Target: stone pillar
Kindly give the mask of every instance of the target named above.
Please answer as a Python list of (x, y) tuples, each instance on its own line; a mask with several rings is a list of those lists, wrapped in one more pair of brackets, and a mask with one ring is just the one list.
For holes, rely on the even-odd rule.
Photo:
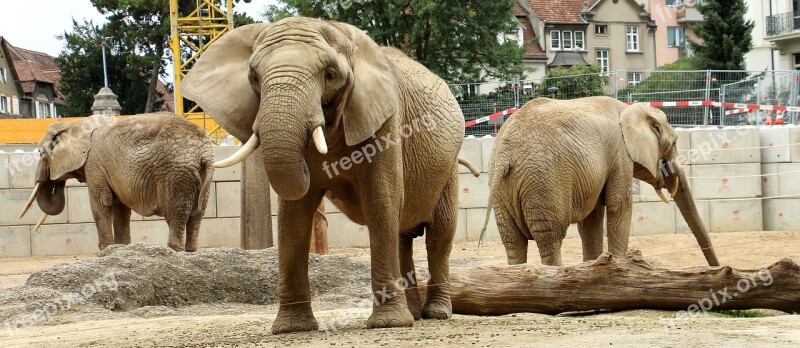
[(94, 102), (91, 108), (93, 115), (104, 115), (117, 116), (121, 114), (121, 107), (118, 101), (118, 98), (109, 87), (102, 87), (98, 93), (95, 97)]
[(262, 157), (259, 150), (247, 158), (242, 164), (241, 191), (241, 247), (246, 250), (263, 249), (273, 246), (273, 240), (270, 201), (270, 187)]
[(328, 254), (328, 243), (327, 232), (328, 222), (326, 217), (325, 200), (323, 199), (313, 216), (312, 225), (312, 230), (310, 250), (311, 253), (320, 254)]

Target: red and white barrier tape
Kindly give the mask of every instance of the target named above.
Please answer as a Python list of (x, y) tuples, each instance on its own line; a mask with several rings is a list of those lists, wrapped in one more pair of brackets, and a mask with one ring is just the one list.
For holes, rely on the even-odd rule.
[[(628, 105), (634, 104), (638, 104), (660, 108), (663, 107), (693, 107), (704, 106), (723, 107), (729, 109), (735, 109), (726, 111), (725, 114), (730, 115), (758, 110), (773, 111), (796, 112), (800, 112), (800, 107), (795, 107), (779, 105), (742, 104), (736, 103), (718, 102), (710, 100), (704, 100), (702, 101), (671, 101), (667, 102), (661, 101), (639, 102), (637, 103), (627, 102)], [(500, 118), (512, 114), (519, 109), (514, 108), (509, 109), (480, 118), (465, 122), (465, 128)]]
[(512, 114), (518, 110), (515, 108), (509, 108), (509, 109), (499, 112), (477, 119), (465, 122), (465, 127), (469, 127), (478, 124), (486, 122), (506, 116)]

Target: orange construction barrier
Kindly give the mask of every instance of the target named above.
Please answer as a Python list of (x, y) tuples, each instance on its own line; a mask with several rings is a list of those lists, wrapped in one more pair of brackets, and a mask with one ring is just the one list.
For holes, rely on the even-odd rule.
[(771, 125), (773, 124), (772, 117), (772, 111), (768, 111), (767, 116), (765, 123), (765, 125)]

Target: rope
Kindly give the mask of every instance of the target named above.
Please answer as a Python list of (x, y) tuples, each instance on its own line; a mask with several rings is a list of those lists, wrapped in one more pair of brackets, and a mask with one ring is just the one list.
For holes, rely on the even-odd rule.
[(795, 171), (791, 171), (776, 173), (763, 174), (745, 175), (728, 176), (718, 177), (696, 177), (692, 176), (687, 178), (694, 179), (718, 179), (741, 178), (758, 177), (767, 176), (776, 176), (785, 174), (800, 173), (800, 169)]
[(754, 147), (734, 148), (707, 149), (701, 150), (703, 151), (693, 149), (687, 150), (679, 150), (678, 152), (694, 152), (717, 151), (724, 151), (745, 150), (760, 149), (782, 147), (789, 146), (793, 146), (800, 145), (800, 143), (790, 143), (786, 144), (771, 145)]
[[(798, 197), (800, 196), (800, 194), (791, 194), (789, 195), (784, 195), (765, 197), (740, 198), (736, 198), (712, 199), (694, 199), (694, 201), (699, 202), (726, 201), (739, 201), (758, 200), (777, 199), (781, 198)], [(661, 202), (661, 199), (658, 197), (647, 196), (637, 195), (633, 195), (633, 197), (646, 198), (654, 200)]]

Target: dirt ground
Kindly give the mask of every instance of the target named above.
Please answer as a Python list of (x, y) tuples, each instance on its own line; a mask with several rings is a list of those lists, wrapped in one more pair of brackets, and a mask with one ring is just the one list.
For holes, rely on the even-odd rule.
[[(363, 329), (370, 313), (369, 290), (369, 249), (351, 248), (332, 250), (333, 256), (311, 256), (310, 269), (315, 314), (324, 330), (275, 336), (269, 332), (277, 310), (275, 303), (276, 253), (272, 251), (245, 252), (234, 249), (208, 249), (193, 255), (176, 254), (165, 248), (138, 244), (109, 248), (98, 256), (0, 259), (0, 346), (76, 347), (289, 346), (305, 347), (316, 346), (535, 346), (558, 347), (594, 346), (677, 347), (766, 345), (792, 347), (800, 346), (800, 316), (765, 310), (749, 311), (763, 316), (755, 318), (733, 318), (715, 314), (690, 320), (674, 319), (674, 312), (641, 310), (580, 316), (554, 316), (535, 314), (520, 314), (492, 317), (456, 315), (445, 321), (417, 321), (413, 328), (378, 330)], [(712, 234), (720, 262), (737, 268), (756, 269), (786, 257), (800, 262), (800, 232), (748, 232), (742, 233)], [(675, 269), (705, 265), (705, 261), (691, 234), (632, 237), (630, 248), (640, 250), (647, 260), (656, 266)], [(454, 244), (451, 262), (454, 268), (505, 264), (504, 250), (499, 242), (489, 242), (478, 250), (476, 242)], [(70, 308), (53, 310), (42, 320), (19, 321), (49, 303), (86, 290), (87, 283), (94, 291), (87, 301), (76, 301)], [(581, 262), (580, 239), (566, 239), (562, 251), (565, 265)], [(417, 264), (424, 266), (424, 246), (419, 239), (415, 246)], [(530, 244), (529, 263), (539, 263), (535, 244)], [(112, 289), (105, 282), (111, 271), (115, 282)]]

